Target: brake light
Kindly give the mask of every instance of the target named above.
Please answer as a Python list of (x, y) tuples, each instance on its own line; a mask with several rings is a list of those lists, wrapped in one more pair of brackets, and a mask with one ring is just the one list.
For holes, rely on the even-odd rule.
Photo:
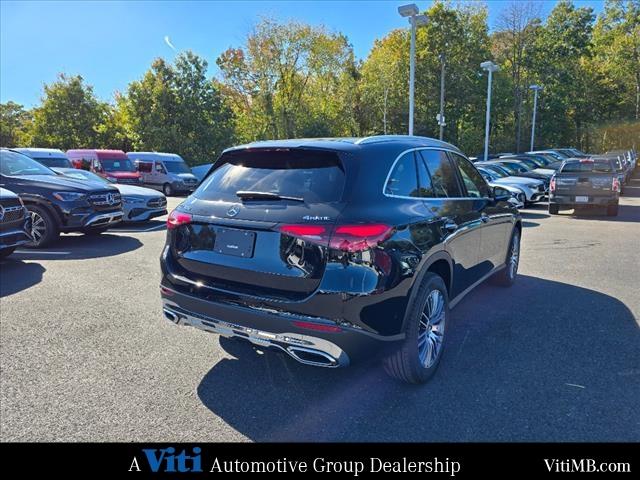
[(549, 187), (549, 191), (551, 192), (554, 192), (556, 189), (556, 181), (555, 177), (552, 177), (550, 181)]
[(620, 188), (620, 183), (617, 177), (614, 177), (612, 181), (612, 190), (615, 192), (619, 192)]
[(390, 236), (392, 232), (392, 227), (382, 224), (358, 224), (354, 225), (340, 225), (333, 228), (320, 225), (284, 225), (279, 228), (280, 232), (295, 237), (314, 243), (328, 246), (333, 249), (350, 252), (356, 252), (373, 248)]
[(190, 214), (173, 210), (168, 217), (167, 222), (167, 229), (170, 230), (177, 228), (182, 225), (191, 223), (192, 219), (192, 215)]

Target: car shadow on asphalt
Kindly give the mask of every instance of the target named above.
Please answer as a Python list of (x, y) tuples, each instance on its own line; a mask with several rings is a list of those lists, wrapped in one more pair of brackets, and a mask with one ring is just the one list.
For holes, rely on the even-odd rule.
[(37, 284), (41, 281), (46, 270), (43, 266), (35, 262), (25, 262), (16, 258), (14, 255), (0, 261), (0, 298), (14, 294), (29, 288)]
[(16, 258), (22, 260), (80, 260), (96, 258), (109, 257), (133, 251), (139, 248), (144, 244), (134, 237), (104, 233), (96, 236), (77, 234), (61, 235), (58, 241), (49, 247), (44, 249), (34, 249), (22, 248), (15, 252), (10, 258)]
[(636, 407), (640, 394), (640, 329), (631, 311), (616, 298), (585, 288), (528, 276), (520, 276), (511, 290), (484, 284), (475, 290), (452, 312), (447, 345), (439, 370), (429, 383), (420, 386), (404, 385), (387, 377), (377, 363), (358, 364), (344, 369), (325, 369), (304, 366), (277, 352), (264, 352), (241, 341), (221, 338), (220, 344), (230, 357), (219, 361), (201, 380), (197, 392), (202, 403), (231, 427), (254, 441), (587, 441), (640, 440), (640, 413)]

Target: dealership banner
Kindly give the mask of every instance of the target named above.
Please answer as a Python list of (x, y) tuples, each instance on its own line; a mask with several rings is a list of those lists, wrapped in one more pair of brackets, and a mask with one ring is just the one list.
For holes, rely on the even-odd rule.
[(430, 477), (471, 478), (479, 475), (514, 474), (530, 474), (538, 476), (562, 473), (619, 474), (636, 475), (640, 466), (637, 453), (639, 444), (521, 444), (384, 444), (378, 443), (356, 444), (199, 444), (169, 443), (165, 444), (107, 443), (82, 444), (58, 443), (3, 443), (3, 457), (14, 465), (19, 462), (24, 472), (53, 474), (78, 472), (113, 475), (154, 476), (251, 474), (256, 475), (272, 474), (298, 476), (336, 474), (358, 478), (373, 475), (426, 475)]

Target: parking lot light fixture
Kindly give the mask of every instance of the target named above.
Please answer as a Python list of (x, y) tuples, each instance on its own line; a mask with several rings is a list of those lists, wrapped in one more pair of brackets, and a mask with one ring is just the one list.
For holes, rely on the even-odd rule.
[(408, 4), (398, 7), (398, 13), (403, 17), (408, 17), (411, 28), (410, 55), (410, 67), (409, 90), (409, 119), (408, 134), (413, 135), (414, 100), (415, 70), (415, 52), (416, 30), (417, 26), (426, 25), (428, 22), (426, 15), (420, 15), (417, 5), (413, 4)]
[(490, 127), (490, 111), (491, 103), (492, 81), (492, 73), (499, 70), (499, 66), (491, 61), (485, 61), (480, 64), (481, 68), (488, 72), (487, 106), (486, 107), (485, 133), (484, 156), (484, 160), (487, 160), (488, 154), (489, 137)]
[(532, 125), (531, 136), (530, 151), (534, 150), (535, 129), (537, 106), (538, 92), (544, 88), (538, 85), (530, 85), (530, 89), (534, 91), (534, 102), (532, 118)]

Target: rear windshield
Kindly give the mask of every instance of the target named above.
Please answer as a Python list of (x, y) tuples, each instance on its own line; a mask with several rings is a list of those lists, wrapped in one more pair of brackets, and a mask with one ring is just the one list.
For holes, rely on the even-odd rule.
[(611, 173), (612, 171), (611, 163), (609, 161), (601, 160), (595, 160), (597, 161), (579, 162), (566, 162), (560, 171), (563, 173), (576, 173), (583, 172), (606, 173)]
[(291, 150), (233, 151), (226, 154), (217, 162), (216, 168), (193, 195), (204, 200), (240, 201), (235, 192), (241, 191), (273, 193), (278, 195), (303, 198), (306, 203), (329, 203), (341, 201), (345, 180), (345, 176), (341, 162), (336, 153), (298, 149)]
[(41, 158), (34, 158), (35, 160), (44, 165), (51, 168), (53, 167), (62, 168), (70, 168), (71, 164), (69, 160), (65, 158), (60, 158), (45, 157)]

